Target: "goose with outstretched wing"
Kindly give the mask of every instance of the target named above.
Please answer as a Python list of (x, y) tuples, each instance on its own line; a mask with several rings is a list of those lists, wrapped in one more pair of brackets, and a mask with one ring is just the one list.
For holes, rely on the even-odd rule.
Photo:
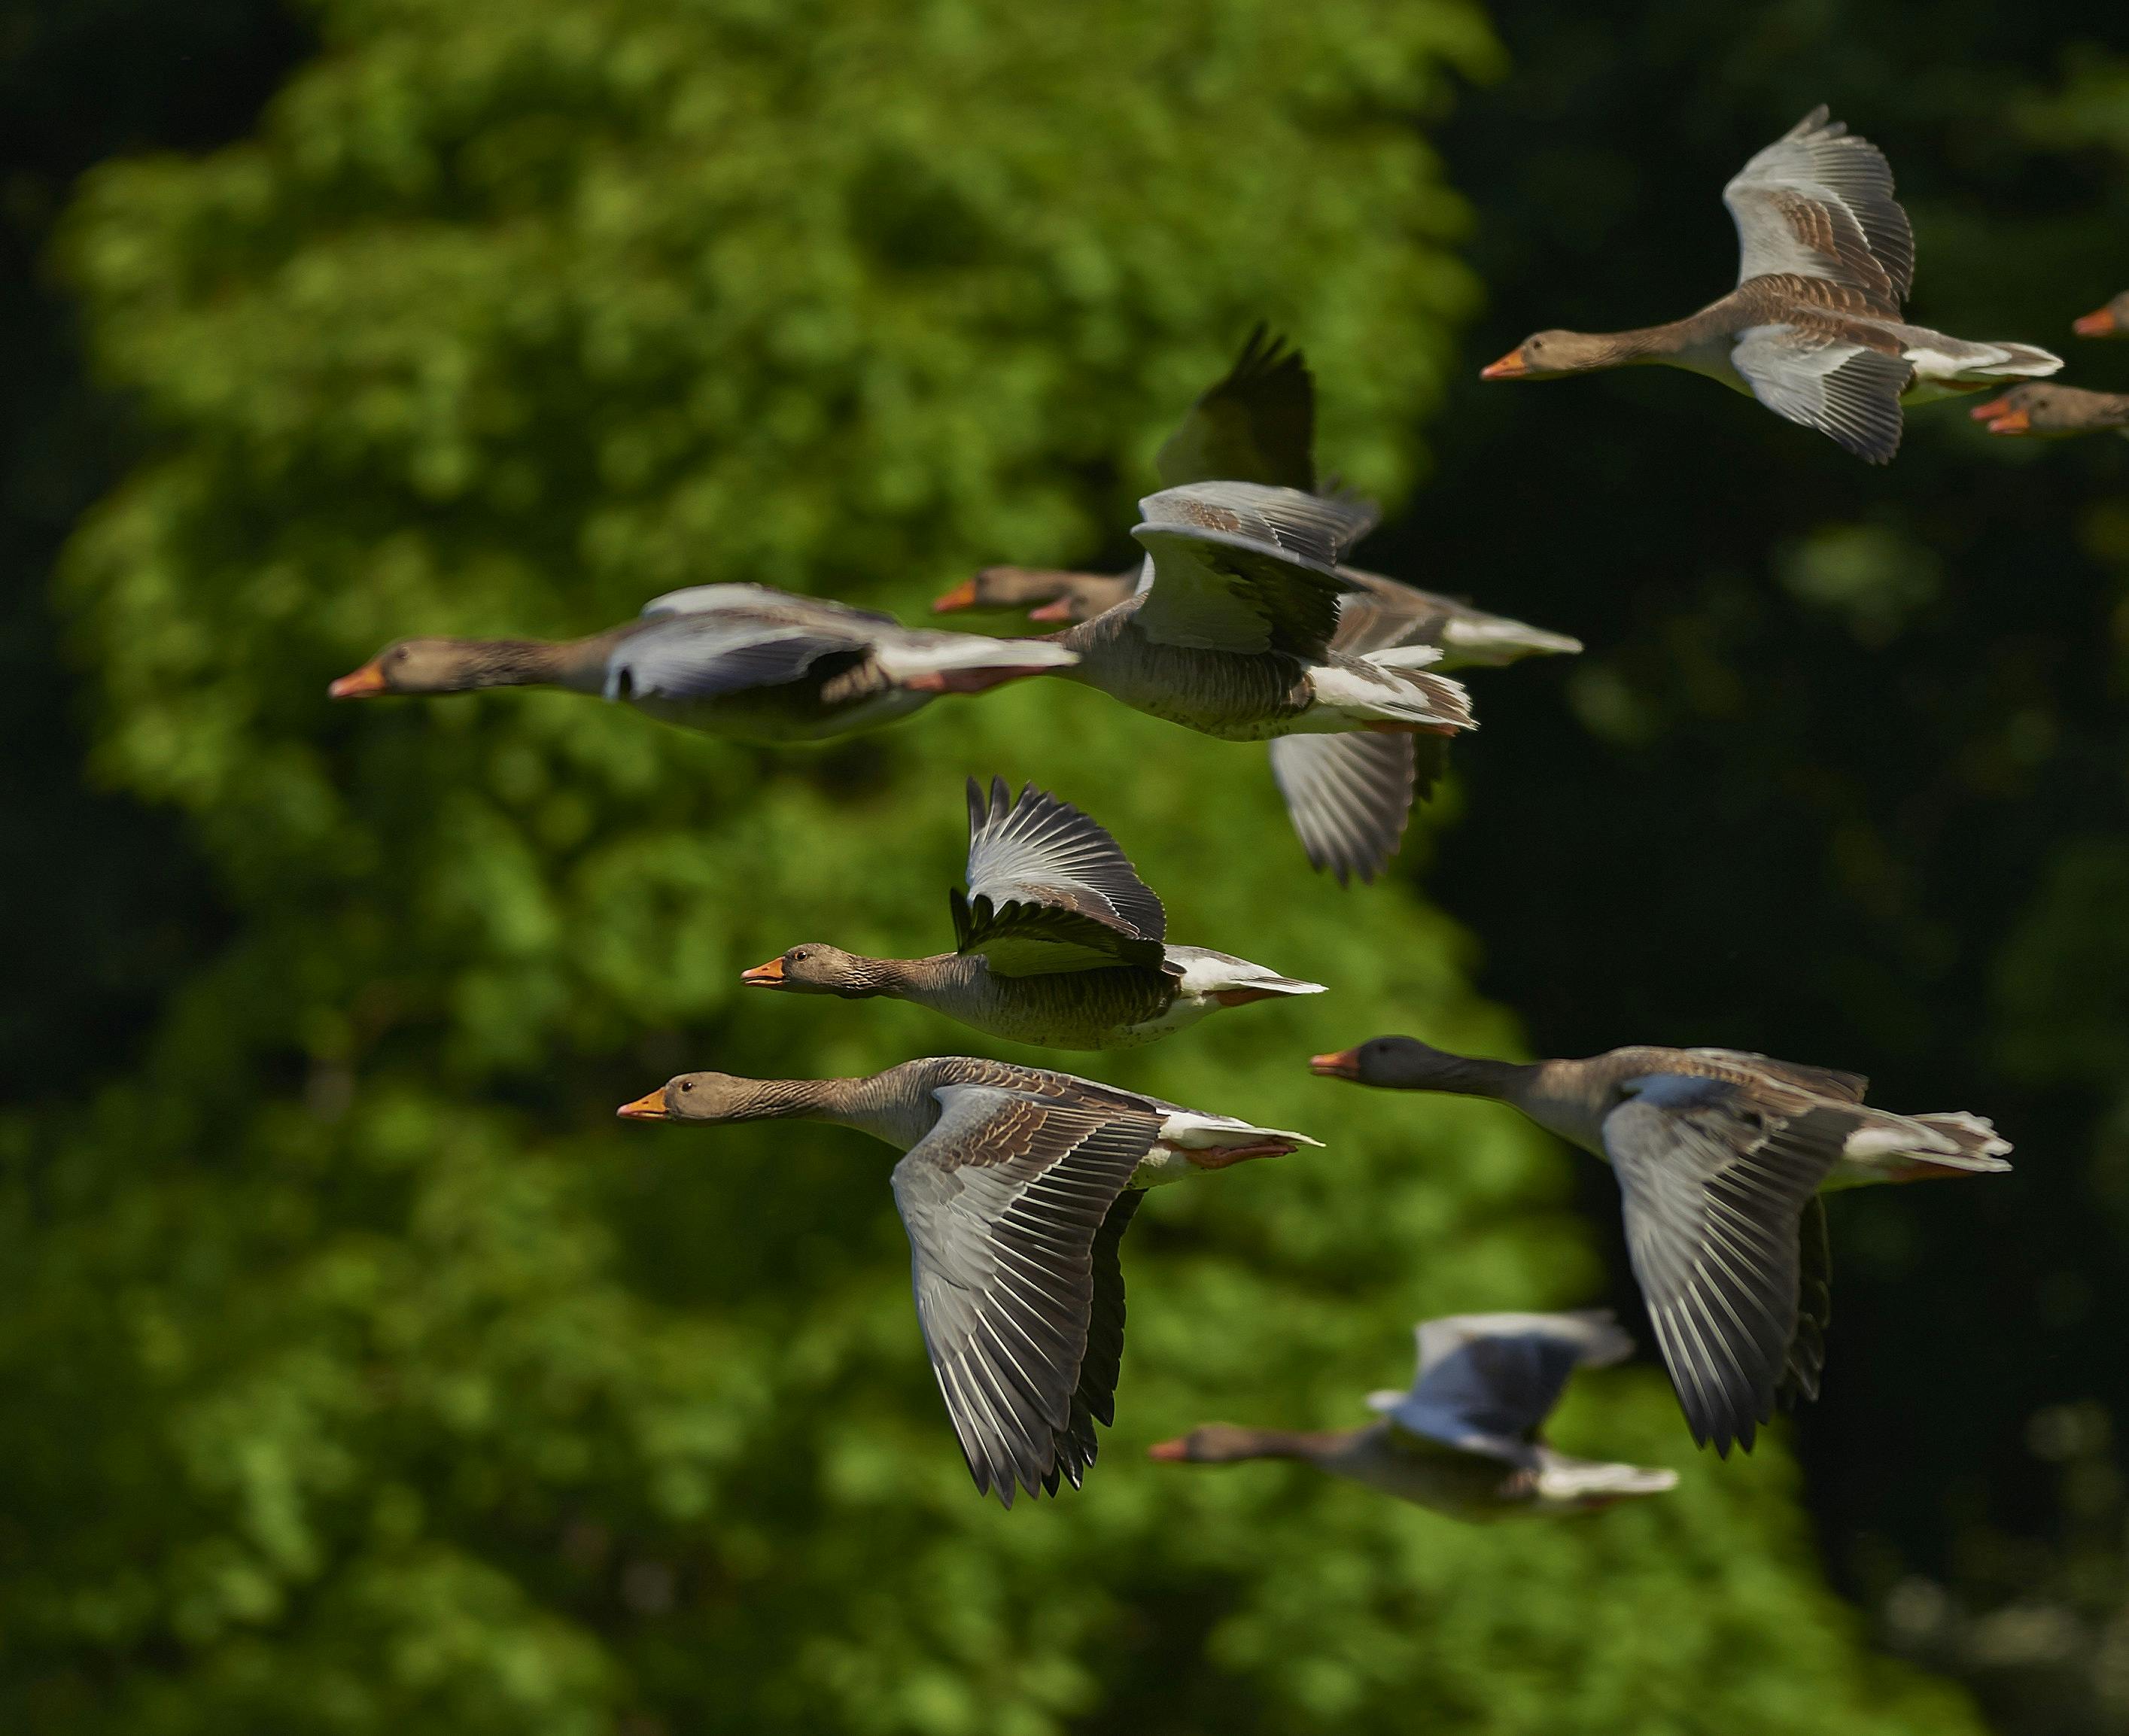
[(969, 830), (966, 891), (951, 894), (955, 951), (915, 959), (878, 958), (821, 943), (803, 943), (741, 974), (745, 985), (786, 992), (912, 1001), (998, 1037), (1064, 1049), (1100, 1049), (1133, 1046), (1157, 1039), (1225, 1007), (1323, 992), (1323, 985), (1295, 979), (1225, 953), (1167, 943), (1165, 909), (1108, 832), (1079, 809), (1030, 785), (1014, 797), (1000, 778), (986, 792), (972, 778), (968, 784)]

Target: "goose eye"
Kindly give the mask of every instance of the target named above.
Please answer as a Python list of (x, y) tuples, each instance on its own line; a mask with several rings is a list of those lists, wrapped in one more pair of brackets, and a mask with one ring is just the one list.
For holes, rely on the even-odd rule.
[(693, 1092), (692, 1082), (683, 1082), (680, 1088), (683, 1093)]

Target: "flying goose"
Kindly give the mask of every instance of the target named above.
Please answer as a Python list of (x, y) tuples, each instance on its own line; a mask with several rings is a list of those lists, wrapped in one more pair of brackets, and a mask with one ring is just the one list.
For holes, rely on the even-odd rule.
[(1990, 434), (2001, 435), (2063, 435), (2116, 430), (2129, 434), (2129, 394), (2096, 392), (2052, 383), (2024, 384), (1970, 411), (1974, 419), (1986, 423)]
[(1629, 1258), (1693, 1439), (1727, 1456), (1733, 1440), (1748, 1452), (1778, 1399), (1815, 1398), (1830, 1310), (1830, 1255), (1821, 1191), (1848, 1186), (2006, 1171), (2008, 1145), (1987, 1120), (1961, 1111), (1907, 1117), (1863, 1106), (1867, 1082), (1859, 1076), (1717, 1049), (1626, 1047), (1589, 1058), (1522, 1064), (1454, 1055), (1407, 1037), (1386, 1037), (1311, 1060), (1316, 1073), (1374, 1086), (1483, 1096), (1508, 1103), (1561, 1139), (1611, 1163), (1620, 1183)]
[(918, 1320), (943, 1398), (978, 1490), (1011, 1507), (1017, 1491), (1056, 1493), (1061, 1479), (1077, 1487), (1098, 1452), (1094, 1423), (1112, 1423), (1126, 1314), (1118, 1246), (1145, 1188), (1320, 1143), (1303, 1135), (1198, 1111), (1065, 1073), (969, 1057), (917, 1059), (865, 1077), (763, 1082), (704, 1071), (680, 1075), (617, 1111), (626, 1118), (723, 1123), (774, 1119), (822, 1120), (858, 1129), (906, 1152), (891, 1175), (895, 1202), (910, 1239)]
[(1903, 322), (1901, 305), (1912, 288), (1914, 258), (1911, 230), (1883, 153), (1829, 117), (1822, 104), (1783, 137), (1754, 156), (1723, 192), (1741, 245), (1738, 288), (1685, 320), (1608, 335), (1542, 331), (1482, 371), (1483, 378), (1550, 378), (1631, 364), (1658, 363), (1703, 373), (1757, 399), (1779, 416), (1827, 434), (1846, 450), (1874, 464), (1889, 463), (1902, 439), (1902, 402), (1919, 402), (2006, 379), (2052, 374), (2062, 362), (2047, 350), (2020, 343), (1969, 341)]
[(2102, 307), (2073, 321), (2073, 329), (2078, 335), (2088, 337), (2129, 336), (2129, 291), (2124, 291), (2113, 297)]
[(1056, 1048), (1086, 1050), (1133, 1046), (1157, 1039), (1217, 1010), (1269, 998), (1322, 993), (1324, 985), (1293, 979), (1222, 953), (1165, 944), (1165, 910), (1108, 833), (1079, 809), (1028, 784), (1015, 801), (1003, 779), (994, 779), (988, 797), (973, 778), (967, 785), (969, 829), (966, 892), (950, 895), (957, 950), (917, 960), (879, 959), (810, 942), (743, 973), (742, 982), (769, 989), (858, 999), (884, 996), (914, 1001), (997, 1037)]
[[(1446, 759), (1444, 743), (1399, 734), (1350, 733), (1281, 735), (1269, 744), (1274, 776), (1310, 862), (1346, 883), (1354, 874), (1370, 881), (1398, 849), (1415, 796), (1432, 788)], [(1303, 356), (1259, 326), (1231, 369), (1196, 400), (1155, 460), (1159, 479), (1169, 488), (1230, 481), (1315, 492), (1313, 382)], [(1579, 651), (1579, 643), (1341, 564), (1341, 592), (1329, 649), (1347, 656), (1426, 644), (1442, 649), (1440, 670), (1461, 663), (1502, 664), (1532, 651)], [(1110, 575), (1009, 567), (988, 568), (935, 602), (935, 611), (1038, 605), (1030, 619), (1085, 623), (1132, 597), (1150, 579), (1150, 561), (1129, 572)], [(1348, 545), (1373, 522), (1356, 521)]]
[(1418, 1369), (1410, 1391), (1379, 1391), (1366, 1401), (1384, 1420), (1367, 1428), (1312, 1433), (1209, 1424), (1148, 1449), (1156, 1461), (1207, 1464), (1288, 1458), (1463, 1520), (1588, 1511), (1674, 1487), (1676, 1472), (1574, 1458), (1547, 1445), (1540, 1433), (1577, 1367), (1605, 1367), (1626, 1359), (1634, 1348), (1607, 1310), (1559, 1314), (1478, 1314), (1426, 1320), (1417, 1326)]
[(1074, 653), (1038, 640), (1007, 640), (931, 630), (908, 630), (886, 615), (745, 583), (693, 587), (654, 598), (637, 621), (568, 643), (419, 637), (399, 641), (329, 687), (333, 698), (442, 693), (503, 686), (555, 686), (623, 702), (661, 721), (717, 735), (771, 742), (814, 741), (891, 722), (944, 693), (969, 693), (1071, 664)]

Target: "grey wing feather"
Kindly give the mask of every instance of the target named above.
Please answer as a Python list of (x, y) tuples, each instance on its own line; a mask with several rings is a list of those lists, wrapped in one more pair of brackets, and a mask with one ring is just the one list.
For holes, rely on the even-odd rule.
[(994, 779), (988, 799), (974, 779), (968, 786), (970, 833), (967, 894), (955, 894), (953, 906), (959, 951), (984, 953), (993, 968), (1010, 974), (1029, 974), (1126, 963), (1158, 967), (1164, 958), (1165, 910), (1157, 895), (1141, 879), (1111, 835), (1079, 809), (1030, 785), (1014, 800), (1002, 779)]
[(1603, 1122), (1603, 1142), (1620, 1181), (1629, 1254), (1665, 1365), (1696, 1441), (1726, 1455), (1733, 1440), (1750, 1450), (1759, 1424), (1768, 1421), (1798, 1322), (1800, 1225), (1807, 1206), (1834, 1166), (1855, 1117), (1846, 1111), (1816, 1107), (1790, 1120), (1757, 1110), (1736, 1087), (1706, 1077), (1658, 1074), (1626, 1082), (1631, 1095)]
[(1292, 350), (1260, 323), (1251, 333), (1231, 371), (1199, 397), (1156, 457), (1156, 471), (1165, 487), (1223, 479), (1259, 483), (1307, 491), (1315, 488), (1313, 457), (1314, 407), (1312, 378), (1300, 350)]
[[(938, 1091), (941, 1119), (893, 1169), (894, 1197), (909, 1235), (918, 1319), (944, 1401), (978, 1489), (1010, 1507), (1017, 1489), (1054, 1488), (1059, 1467), (1089, 1461), (1088, 1415), (1099, 1414), (1083, 1382), (1098, 1305), (1095, 1248), (1117, 1203), (1159, 1134), (1159, 1120), (1146, 1111), (1084, 1105), (986, 1086), (949, 1086)], [(1093, 1373), (1098, 1386), (1117, 1349), (1104, 1337)], [(1120, 1341), (1122, 1319), (1119, 1292), (1104, 1330)]]
[(1829, 1232), (1823, 1197), (1815, 1195), (1806, 1206), (1800, 1227), (1799, 1241), (1800, 1277), (1798, 1329), (1787, 1353), (1784, 1371), (1777, 1389), (1777, 1403), (1787, 1408), (1817, 1399), (1823, 1365), (1825, 1334), (1831, 1321), (1831, 1267)]
[(1897, 452), (1903, 430), (1900, 398), (1912, 378), (1912, 365), (1897, 356), (1823, 334), (1787, 325), (1748, 329), (1731, 350), (1731, 363), (1764, 405), (1784, 418), (1823, 432), (1850, 453), (1873, 464), (1888, 464)]
[(1896, 197), (1890, 167), (1878, 148), (1829, 120), (1822, 105), (1777, 141), (1756, 154), (1724, 189), (1723, 198), (1737, 227), (1741, 252), (1740, 283), (1762, 275), (1788, 273), (1831, 279), (1861, 289), (1894, 312), (1912, 288), (1914, 254), (1911, 226)]
[(1112, 1425), (1115, 1390), (1120, 1376), (1126, 1319), (1126, 1294), (1119, 1256), (1121, 1241), (1145, 1196), (1143, 1190), (1126, 1189), (1111, 1206), (1095, 1239), (1092, 1253), (1093, 1303), (1086, 1348), (1055, 1473), (1045, 1483), (1047, 1492), (1055, 1494), (1057, 1475), (1079, 1488), (1086, 1469), (1094, 1463), (1099, 1449), (1094, 1424)]
[[(1275, 738), (1268, 744), (1272, 768), (1293, 825), (1312, 866), (1332, 873), (1342, 886), (1353, 876), (1370, 882), (1396, 853), (1407, 825), (1415, 793), (1418, 749), (1409, 734), (1350, 733), (1337, 735), (1294, 735)], [(1446, 744), (1428, 737), (1426, 748), (1437, 763)]]
[(1812, 1093), (1860, 1105), (1868, 1092), (1868, 1077), (1846, 1072), (1778, 1060), (1760, 1053), (1698, 1046), (1684, 1051), (1687, 1054), (1746, 1065)]
[(1417, 1329), (1421, 1366), (1412, 1391), (1380, 1406), (1400, 1428), (1462, 1449), (1519, 1459), (1553, 1410), (1576, 1367), (1616, 1363), (1631, 1353), (1631, 1344), (1607, 1311), (1557, 1315), (1508, 1314), (1457, 1316), (1422, 1323)]
[(623, 639), (607, 659), (605, 692), (609, 699), (641, 695), (672, 699), (703, 699), (796, 681), (812, 673), (837, 672), (817, 668), (834, 659), (838, 668), (860, 663), (871, 654), (868, 643), (842, 634), (823, 634), (806, 626), (736, 616), (683, 613), (664, 617)]
[(640, 612), (645, 616), (683, 614), (749, 615), (789, 625), (812, 624), (831, 631), (846, 630), (855, 637), (865, 637), (865, 630), (878, 625), (899, 626), (893, 616), (859, 608), (828, 599), (799, 595), (751, 583), (720, 583), (686, 587), (652, 598)]

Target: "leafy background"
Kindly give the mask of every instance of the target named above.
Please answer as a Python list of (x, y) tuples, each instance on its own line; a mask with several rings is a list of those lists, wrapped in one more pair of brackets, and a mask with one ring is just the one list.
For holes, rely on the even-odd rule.
[[(2129, 1629), (2115, 1417), (2129, 1391), (2110, 1308), (2128, 1205), (2121, 689), (2129, 503), (2118, 442), (2031, 448), (1926, 411), (1887, 474), (1675, 377), (1481, 389), (1474, 368), (1539, 324), (1629, 325), (1694, 306), (1734, 269), (1716, 188), (1746, 154), (1822, 98), (1890, 150), (1921, 238), (1920, 318), (2048, 342), (2129, 278), (2129, 47), (2070, 5), (1706, 7), (1198, 0), (1178, 6), (324, 0), (292, 15), (260, 0), (42, 2), (7, 13), (5, 525), (6, 904), (0, 1319), (0, 1701), (12, 1728), (70, 1732), (1560, 1730), (2114, 1730), (2129, 1724)], [(1398, 509), (1371, 560), (1589, 641), (1584, 660), (1479, 678), (1484, 725), (1390, 882), (1342, 896), (1306, 872), (1255, 753), (1199, 740), (1057, 683), (1028, 683), (822, 753), (773, 754), (689, 738), (560, 694), (331, 708), (324, 681), (406, 630), (588, 631), (675, 583), (746, 577), (914, 612), (983, 559), (1112, 559), (1163, 431), (1260, 316), (1304, 342), (1322, 388), (1324, 462)], [(738, 999), (736, 969), (803, 938), (899, 952), (939, 945), (968, 772), (1038, 778), (1111, 824), (1169, 898), (1176, 931), (1336, 985), (1088, 1070), (1326, 1136), (1330, 1149), (1159, 1195), (1131, 1236), (1131, 1340), (1110, 1451), (1080, 1494), (1003, 1514), (970, 1495), (921, 1356), (881, 1148), (831, 1130), (620, 1130), (611, 1108), (682, 1065), (829, 1073), (981, 1044), (909, 1008)], [(1591, 1379), (1561, 1415), (1564, 1444), (1682, 1467), (1679, 1495), (1584, 1524), (1470, 1529), (1279, 1467), (1188, 1476), (1140, 1462), (1142, 1445), (1205, 1418), (1335, 1425), (1402, 1370), (1421, 1313), (1630, 1299), (1607, 1179), (1484, 1107), (1341, 1091), (1300, 1071), (1308, 1051), (1396, 1027), (1471, 1046), (1579, 1053), (1623, 1040), (1726, 1041), (1874, 1072), (1888, 1102), (1996, 1113), (2025, 1159), (2003, 1183), (1844, 1197), (1835, 1210), (1840, 1306), (1825, 1401), (1746, 1461), (1695, 1460), (1653, 1368)], [(2129, 383), (2129, 349), (2076, 348), (2072, 378)]]

